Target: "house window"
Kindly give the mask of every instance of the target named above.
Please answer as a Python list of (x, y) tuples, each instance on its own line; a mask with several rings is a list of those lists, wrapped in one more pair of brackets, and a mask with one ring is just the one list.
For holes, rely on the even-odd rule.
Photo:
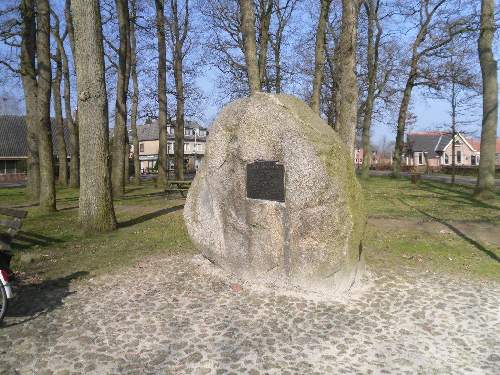
[(144, 145), (145, 144), (141, 143), (139, 145), (139, 152), (144, 152)]
[(457, 151), (456, 154), (456, 156), (457, 164), (461, 164), (462, 162), (462, 156), (461, 151)]
[(445, 153), (444, 156), (444, 164), (447, 165), (449, 164), (449, 155)]
[(476, 155), (471, 155), (471, 165), (476, 165)]
[(189, 149), (189, 144), (185, 143), (184, 146), (184, 153), (188, 153)]
[(424, 163), (423, 156), (423, 152), (419, 152), (418, 154), (417, 152), (418, 160), (418, 165), (423, 165)]

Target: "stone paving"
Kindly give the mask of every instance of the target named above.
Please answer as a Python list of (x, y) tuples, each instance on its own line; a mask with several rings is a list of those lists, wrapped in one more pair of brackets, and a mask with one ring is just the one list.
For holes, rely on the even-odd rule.
[(0, 329), (0, 374), (328, 374), (500, 374), (500, 285), (457, 280), (430, 274), (371, 274), (372, 282), (368, 288), (344, 301), (282, 294), (241, 284), (215, 273), (206, 273), (205, 268), (187, 257), (171, 257), (145, 261), (137, 267), (94, 279), (70, 283), (72, 276), (41, 288), (25, 288), (19, 292), (23, 294)]

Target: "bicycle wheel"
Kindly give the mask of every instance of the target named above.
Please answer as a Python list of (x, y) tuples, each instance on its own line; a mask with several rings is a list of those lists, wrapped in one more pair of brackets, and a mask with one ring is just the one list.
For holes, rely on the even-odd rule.
[(2, 320), (6, 312), (8, 304), (7, 295), (4, 287), (0, 282), (0, 323)]

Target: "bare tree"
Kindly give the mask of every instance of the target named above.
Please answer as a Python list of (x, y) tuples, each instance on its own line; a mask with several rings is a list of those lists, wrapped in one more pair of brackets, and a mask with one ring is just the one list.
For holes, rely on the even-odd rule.
[(259, 68), (257, 61), (257, 53), (255, 33), (255, 15), (253, 0), (240, 0), (241, 24), (241, 29), (243, 38), (244, 50), (246, 65), (249, 88), (250, 88), (250, 93), (253, 94), (261, 90)]
[(77, 79), (78, 105), (78, 118), (80, 134), (81, 160), (80, 168), (81, 172), (81, 181), (79, 205), (79, 218), (84, 232), (98, 232), (116, 229), (116, 221), (113, 206), (109, 168), (109, 148), (108, 107), (104, 66), (104, 54), (99, 0), (72, 0), (71, 7), (75, 32), (75, 43), (74, 54)]
[(40, 176), (37, 133), (36, 129), (38, 116), (37, 111), (37, 76), (35, 60), (36, 58), (36, 28), (35, 5), (35, 0), (23, 0), (20, 5), (20, 10), (22, 21), (22, 31), (20, 61), (20, 73), (22, 81), (24, 93), (26, 113), (28, 154), (27, 165), (27, 173), (28, 177), (27, 186), (27, 192), (31, 199), (38, 200), (40, 193)]
[(440, 72), (440, 82), (439, 86), (430, 88), (432, 97), (444, 100), (450, 105), (450, 123), (447, 127), (447, 133), (451, 135), (452, 142), (451, 165), (452, 170), (451, 183), (455, 184), (456, 166), (456, 142), (457, 134), (462, 134), (466, 133), (466, 126), (469, 122), (460, 119), (461, 116), (468, 115), (472, 112), (476, 104), (474, 98), (479, 94), (481, 87), (475, 67), (471, 62), (473, 51), (468, 47), (468, 43), (464, 40), (454, 42), (450, 43), (449, 47), (444, 51), (441, 57), (442, 62), (434, 68)]
[(481, 20), (480, 35), (478, 41), (478, 50), (483, 82), (483, 115), (481, 137), (481, 153), (478, 178), (475, 192), (475, 196), (488, 199), (494, 198), (495, 186), (496, 140), (496, 136), (498, 117), (498, 92), (497, 63), (494, 57), (492, 47), (495, 27), (494, 20), (494, 7), (495, 5), (493, 0), (482, 0), (481, 5)]
[(50, 45), (50, 8), (48, 0), (37, 0), (37, 20), (36, 47), (38, 67), (37, 96), (37, 110), (38, 114), (37, 123), (37, 131), (40, 166), (40, 209), (45, 212), (56, 211), (56, 196), (54, 179), (53, 156), (50, 115), (51, 80), (52, 80), (51, 68)]
[(357, 112), (358, 92), (355, 69), (356, 69), (356, 50), (357, 28), (357, 19), (359, 4), (358, 0), (342, 0), (342, 25), (339, 43), (339, 56), (337, 68), (339, 81), (336, 104), (336, 128), (342, 140), (346, 145), (351, 155), (353, 155), (357, 120)]
[(328, 21), (329, 11), (331, 0), (320, 0), (320, 12), (316, 34), (315, 55), (314, 72), (312, 93), (311, 100), (311, 107), (313, 111), (319, 114), (320, 112), (320, 94), (323, 81), (323, 74), (325, 59), (326, 26)]
[(164, 0), (155, 0), (156, 16), (157, 41), (158, 45), (158, 86), (157, 84), (159, 111), (158, 121), (159, 131), (159, 143), (158, 184), (164, 188), (167, 184), (168, 172), (167, 149), (167, 103), (166, 80), (166, 49), (164, 3)]
[(260, 85), (261, 88), (265, 86), (270, 87), (266, 84), (267, 82), (267, 59), (268, 47), (270, 39), (270, 30), (271, 18), (273, 10), (273, 5), (275, 0), (259, 0), (258, 38), (258, 65)]
[(136, 184), (140, 184), (140, 171), (139, 148), (139, 143), (137, 131), (138, 104), (139, 102), (139, 88), (137, 68), (136, 28), (137, 5), (136, 0), (131, 0), (130, 3), (130, 63), (131, 75), (133, 87), (132, 98), (130, 123), (131, 127), (131, 134), (133, 150), (134, 174), (134, 181)]
[[(425, 73), (431, 73), (430, 70), (423, 69), (421, 65), (425, 60), (436, 56), (438, 51), (452, 41), (455, 36), (467, 30), (469, 24), (465, 17), (458, 13), (450, 0), (419, 0), (414, 3), (412, 2), (404, 3), (402, 12), (407, 14), (410, 19), (415, 18), (415, 13), (419, 15), (416, 34), (411, 46), (411, 55), (409, 63), (409, 70), (406, 81), (399, 111), (395, 149), (393, 155), (393, 176), (398, 177), (400, 172), (404, 140), (406, 119), (411, 98), (412, 91), (415, 86), (422, 85), (430, 85), (435, 84), (435, 80), (427, 78)], [(449, 4), (448, 8), (445, 6)]]
[(368, 33), (367, 37), (368, 41), (367, 54), (368, 76), (368, 84), (367, 95), (363, 117), (362, 133), (363, 153), (362, 175), (363, 179), (368, 177), (371, 160), (371, 150), (370, 135), (373, 112), (376, 92), (377, 80), (377, 74), (380, 44), (382, 33), (382, 27), (379, 21), (378, 11), (380, 4), (380, 0), (366, 0), (365, 5), (366, 11), (368, 15)]
[[(298, 3), (298, 0), (285, 0), (282, 4), (280, 0), (276, 0), (274, 3), (274, 12), (276, 20), (274, 29), (271, 33), (271, 37), (270, 41), (274, 59), (274, 89), (277, 94), (281, 93), (283, 82), (283, 69), (282, 56), (283, 42), (285, 38), (285, 29), (288, 25), (295, 9)], [(271, 84), (268, 79), (266, 83), (268, 91), (272, 91), (270, 87)]]
[[(64, 82), (64, 102), (66, 123), (69, 129), (70, 135), (70, 151), (71, 155), (70, 164), (70, 170), (69, 185), (74, 188), (79, 187), (80, 182), (79, 157), (80, 159), (78, 124), (76, 117), (73, 117), (71, 102), (71, 85), (68, 58), (62, 39), (55, 39), (62, 54), (62, 63)], [(74, 57), (74, 32), (72, 22), (71, 10), (70, 8), (71, 4), (70, 0), (66, 0), (64, 13), (65, 15), (66, 27), (65, 34), (68, 34), (72, 56)]]
[(190, 15), (189, 0), (184, 0), (184, 10), (179, 10), (178, 4), (178, 0), (170, 0), (170, 6), (171, 18), (168, 23), (169, 27), (169, 32), (173, 49), (173, 65), (176, 93), (176, 116), (175, 145), (174, 149), (175, 155), (175, 166), (176, 179), (180, 180), (184, 180), (184, 136), (185, 114), (185, 100), (184, 75), (184, 58), (186, 54), (185, 45), (189, 29), (189, 19)]
[(118, 197), (124, 194), (125, 176), (125, 170), (124, 155), (126, 152), (125, 142), (126, 144), (127, 105), (128, 79), (127, 60), (129, 44), (129, 21), (128, 0), (116, 0), (116, 9), (118, 14), (120, 43), (118, 51), (118, 70), (116, 92), (116, 103), (114, 132), (112, 146), (113, 144), (112, 179), (113, 196)]
[(67, 186), (68, 182), (68, 172), (67, 151), (64, 134), (64, 125), (62, 109), (61, 88), (63, 73), (62, 51), (61, 50), (62, 42), (66, 35), (61, 38), (59, 28), (60, 27), (58, 18), (53, 11), (52, 13), (55, 20), (55, 24), (52, 28), (52, 33), (56, 42), (56, 53), (52, 57), (56, 66), (54, 79), (52, 83), (52, 93), (54, 106), (55, 122), (54, 124), (55, 128), (56, 143), (58, 162), (58, 183), (62, 186)]
[(74, 56), (75, 52), (74, 31), (71, 9), (71, 0), (65, 0), (65, 8), (64, 12), (66, 24), (66, 28), (67, 28), (70, 45), (72, 56)]

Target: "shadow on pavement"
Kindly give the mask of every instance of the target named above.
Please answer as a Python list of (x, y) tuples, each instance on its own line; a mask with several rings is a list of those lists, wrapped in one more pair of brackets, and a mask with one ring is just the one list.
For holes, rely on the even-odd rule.
[(37, 318), (39, 316), (50, 312), (63, 305), (64, 299), (75, 292), (71, 292), (69, 288), (72, 281), (88, 275), (87, 271), (78, 271), (67, 276), (51, 280), (47, 280), (39, 284), (22, 284), (15, 288), (15, 295), (14, 299), (10, 300), (7, 312), (6, 317), (23, 318), (8, 325), (4, 320), (4, 326), (13, 326), (22, 324)]

